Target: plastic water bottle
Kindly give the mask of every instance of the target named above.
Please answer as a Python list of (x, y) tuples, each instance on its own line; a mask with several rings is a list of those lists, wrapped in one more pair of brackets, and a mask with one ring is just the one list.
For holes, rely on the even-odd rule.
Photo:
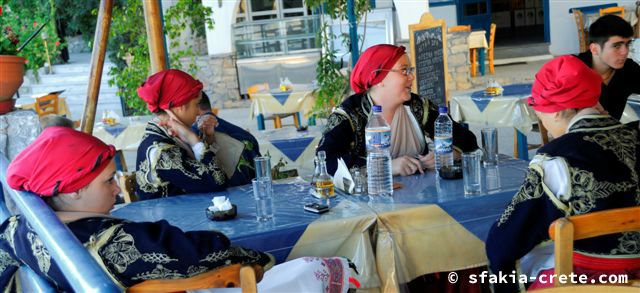
[(453, 146), (452, 127), (453, 129), (452, 121), (448, 115), (448, 110), (446, 106), (439, 106), (439, 115), (435, 121), (435, 141), (434, 139), (435, 147), (435, 167), (438, 172), (442, 167), (449, 166), (449, 167), (453, 166)]
[(365, 137), (367, 152), (367, 184), (368, 194), (372, 196), (380, 195), (391, 196), (393, 192), (393, 188), (391, 164), (390, 147), (391, 130), (389, 126), (382, 116), (382, 110), (381, 106), (373, 105), (373, 115), (370, 117), (365, 130)]

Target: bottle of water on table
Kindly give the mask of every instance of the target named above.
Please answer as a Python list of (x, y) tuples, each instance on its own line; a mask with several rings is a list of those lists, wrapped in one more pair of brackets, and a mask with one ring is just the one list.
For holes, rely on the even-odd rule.
[(448, 115), (448, 110), (446, 106), (439, 106), (439, 115), (435, 121), (435, 133), (434, 137), (435, 151), (435, 166), (437, 173), (443, 167), (447, 166), (449, 167), (453, 166), (453, 146), (452, 131), (453, 125), (452, 121)]
[(391, 131), (390, 127), (384, 119), (382, 115), (382, 110), (381, 106), (373, 105), (373, 113), (369, 119), (365, 131), (365, 139), (367, 151), (367, 189), (370, 196), (382, 195), (387, 196), (391, 196), (393, 192), (393, 183), (391, 166), (390, 145)]

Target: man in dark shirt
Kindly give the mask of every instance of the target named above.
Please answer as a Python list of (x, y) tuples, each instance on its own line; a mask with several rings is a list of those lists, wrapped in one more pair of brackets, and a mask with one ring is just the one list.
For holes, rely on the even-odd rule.
[(600, 74), (603, 80), (600, 102), (601, 105), (613, 118), (620, 119), (625, 108), (628, 96), (633, 93), (640, 93), (640, 66), (631, 59), (627, 58), (633, 33), (633, 29), (630, 24), (618, 16), (614, 15), (606, 15), (601, 17), (590, 26), (589, 33), (589, 41), (590, 39), (589, 51), (583, 52), (577, 56), (588, 66)]

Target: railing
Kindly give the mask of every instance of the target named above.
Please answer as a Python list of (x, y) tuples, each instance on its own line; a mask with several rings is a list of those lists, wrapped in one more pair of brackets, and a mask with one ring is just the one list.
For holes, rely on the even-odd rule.
[(312, 15), (310, 16), (296, 17), (237, 23), (233, 25), (233, 33), (236, 52), (238, 58), (246, 58), (267, 56), (282, 55), (293, 53), (299, 53), (319, 50), (316, 44), (316, 34), (320, 27), (320, 15)]
[[(16, 191), (8, 187), (6, 179), (9, 161), (5, 156), (0, 154), (0, 178), (1, 182), (19, 209), (38, 235), (73, 289), (78, 292), (117, 292), (121, 290), (102, 269), (91, 256), (84, 246), (80, 243), (67, 226), (60, 221), (56, 215), (42, 199), (32, 193)], [(25, 272), (21, 277), (28, 276), (22, 280), (27, 281), (26, 288), (37, 288), (37, 291), (51, 292), (55, 291), (48, 283), (33, 272)], [(4, 202), (4, 197), (0, 197), (0, 214), (3, 222), (8, 217), (9, 213)], [(27, 266), (22, 266), (19, 270), (29, 270)]]

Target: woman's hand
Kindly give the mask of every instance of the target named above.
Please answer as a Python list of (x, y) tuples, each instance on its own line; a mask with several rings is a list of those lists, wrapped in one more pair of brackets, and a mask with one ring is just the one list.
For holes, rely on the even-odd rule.
[(170, 135), (174, 136), (193, 147), (197, 144), (200, 140), (196, 134), (192, 131), (190, 127), (185, 126), (169, 109), (165, 110), (169, 117), (168, 119), (161, 119), (160, 125), (166, 127)]
[(433, 152), (423, 156), (421, 155), (418, 156), (418, 158), (421, 163), (422, 168), (425, 169), (434, 170), (435, 168), (435, 156)]
[[(419, 171), (422, 175), (423, 169), (421, 165), (421, 160), (408, 156), (403, 156), (392, 160), (392, 173), (395, 177), (396, 175), (405, 176), (412, 175)], [(429, 156), (424, 156), (427, 157)]]

